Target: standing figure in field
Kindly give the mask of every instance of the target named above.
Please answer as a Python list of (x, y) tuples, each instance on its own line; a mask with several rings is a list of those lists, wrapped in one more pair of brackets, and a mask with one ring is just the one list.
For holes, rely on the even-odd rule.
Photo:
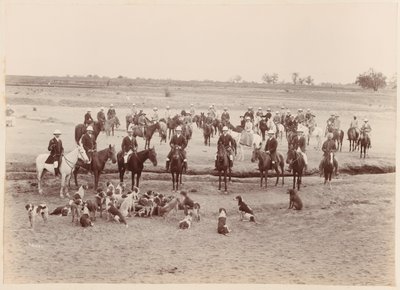
[[(222, 144), (225, 148), (225, 149), (229, 156), (229, 167), (232, 168), (233, 166), (233, 150), (235, 141), (234, 140), (230, 134), (228, 134), (228, 127), (226, 126), (224, 126), (222, 130), (222, 134), (219, 138), (217, 143), (217, 147)], [(217, 170), (217, 154), (215, 157), (215, 169), (213, 170)]]
[(91, 115), (91, 109), (87, 109), (87, 113), (84, 116), (84, 124), (86, 127), (92, 124), (93, 123), (93, 119)]
[(223, 112), (221, 115), (221, 122), (223, 126), (225, 126), (230, 123), (230, 117), (227, 107), (224, 107)]
[(123, 142), (122, 140), (121, 148), (123, 153), (124, 163), (125, 168), (127, 168), (127, 166), (128, 160), (132, 153), (136, 153), (137, 151), (138, 145), (136, 139), (133, 135), (133, 131), (131, 126), (127, 131), (128, 135), (129, 136), (124, 137)]
[(60, 140), (61, 131), (57, 129), (53, 132), (54, 137), (49, 142), (48, 149), (50, 152), (50, 154), (45, 163), (53, 163), (55, 176), (60, 176), (60, 173), (59, 168), (61, 164), (61, 157), (64, 151), (64, 150), (61, 139)]
[(195, 116), (195, 113), (194, 104), (190, 104), (190, 108), (189, 111), (191, 115), (191, 116)]
[(116, 112), (114, 108), (114, 105), (112, 104), (110, 104), (110, 107), (107, 113), (107, 119), (109, 120), (115, 117), (116, 116)]
[[(323, 157), (320, 163), (319, 168), (320, 172), (320, 176), (324, 175), (323, 174), (323, 170), (324, 162), (326, 162), (330, 157), (331, 152), (333, 155), (337, 150), (336, 143), (333, 139), (333, 134), (328, 132), (327, 139), (323, 144), (322, 149), (323, 153)], [(335, 170), (335, 175), (337, 175), (338, 165), (338, 163), (334, 155), (333, 156), (333, 163)]]
[(187, 145), (187, 141), (185, 137), (182, 134), (182, 130), (181, 126), (177, 126), (175, 130), (176, 134), (171, 138), (170, 145), (171, 149), (167, 157), (166, 162), (166, 169), (168, 172), (172, 153), (173, 155), (173, 150), (177, 145), (186, 168), (187, 170), (187, 164), (186, 153), (185, 149)]
[(266, 154), (267, 152), (270, 156), (272, 164), (272, 167), (276, 167), (274, 166), (279, 163), (278, 157), (277, 156), (277, 152), (278, 142), (276, 138), (275, 137), (275, 133), (273, 130), (269, 130), (268, 133), (268, 138), (266, 142), (265, 148)]
[(159, 120), (158, 109), (159, 108), (155, 107), (154, 106), (153, 111), (154, 112), (151, 118), (152, 123), (154, 124), (158, 122)]
[(106, 121), (105, 112), (104, 114), (104, 109), (102, 106), (100, 110), (97, 114), (97, 120), (101, 125), (102, 130), (104, 131), (104, 126)]
[(91, 162), (93, 154), (96, 150), (96, 140), (94, 135), (93, 128), (90, 124), (86, 129), (86, 133), (82, 136), (81, 141), (81, 143), (89, 159), (89, 162)]

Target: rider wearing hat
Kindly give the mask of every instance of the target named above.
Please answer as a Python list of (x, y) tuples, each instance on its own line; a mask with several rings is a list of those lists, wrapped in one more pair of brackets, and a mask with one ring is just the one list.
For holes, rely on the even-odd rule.
[(333, 130), (333, 128), (335, 120), (335, 114), (333, 113), (332, 112), (329, 119), (328, 117), (327, 124), (327, 130), (328, 132), (332, 132)]
[(302, 108), (298, 109), (298, 113), (296, 117), (296, 120), (298, 124), (303, 124), (304, 120), (305, 122), (305, 117), (302, 109), (300, 109)]
[(172, 118), (172, 111), (171, 113), (170, 107), (168, 104), (166, 107), (166, 111), (164, 117), (166, 122), (170, 119)]
[(271, 109), (269, 108), (267, 108), (267, 112), (265, 116), (266, 120), (269, 120), (272, 116)]
[(175, 130), (176, 132), (176, 134), (171, 138), (170, 145), (171, 149), (167, 157), (166, 162), (166, 169), (168, 172), (169, 168), (170, 160), (173, 150), (173, 149), (175, 146), (179, 146), (180, 152), (184, 160), (183, 160), (185, 164), (186, 162), (186, 167), (187, 169), (187, 164), (186, 153), (185, 149), (187, 145), (187, 141), (185, 137), (180, 133), (182, 133), (182, 129), (181, 126), (177, 126)]
[(335, 114), (335, 119), (333, 125), (333, 129), (336, 130), (340, 130), (340, 124), (339, 115), (337, 114)]
[(307, 122), (311, 117), (311, 110), (309, 109), (307, 109), (307, 111), (305, 115), (305, 118)]
[(133, 135), (133, 131), (132, 127), (129, 127), (127, 131), (128, 135), (129, 136), (124, 137), (124, 138), (121, 145), (122, 151), (124, 155), (124, 163), (126, 167), (129, 158), (131, 154), (137, 151), (138, 145), (136, 139)]
[(94, 134), (93, 128), (90, 124), (86, 129), (86, 133), (82, 136), (81, 141), (81, 143), (90, 161), (92, 160), (92, 156), (94, 151), (96, 151), (96, 142)]
[(297, 123), (294, 115), (290, 115), (289, 120), (287, 124), (287, 131), (290, 132), (296, 133), (297, 131), (297, 129), (298, 123)]
[(246, 117), (249, 117), (252, 123), (254, 120), (254, 114), (252, 110), (252, 107), (250, 106), (249, 105), (248, 110), (249, 111), (245, 112), (244, 117), (246, 120)]
[(350, 124), (350, 129), (355, 129), (357, 134), (361, 133), (360, 132), (360, 130), (358, 126), (359, 126), (358, 123), (357, 116), (355, 115), (354, 114), (353, 119)]
[(131, 108), (131, 112), (132, 116), (135, 116), (137, 113), (137, 105), (134, 103), (133, 103)]
[(159, 119), (158, 113), (158, 109), (159, 108), (155, 107), (153, 109), (154, 112), (152, 116), (152, 121), (153, 123), (157, 123)]
[(369, 136), (369, 134), (372, 130), (372, 129), (369, 123), (368, 124), (368, 119), (365, 118), (364, 120), (364, 124), (362, 125), (360, 129), (361, 134), (361, 138), (364, 134), (364, 138), (368, 138), (369, 142), (369, 146), (371, 149), (371, 140)]
[(289, 124), (291, 120), (291, 114), (290, 110), (287, 110), (285, 117), (284, 122), (285, 127), (288, 128), (289, 126)]
[(298, 151), (301, 155), (302, 154), (305, 165), (305, 170), (307, 170), (308, 162), (307, 156), (306, 153), (306, 139), (304, 135), (303, 129), (298, 129), (297, 132), (298, 137), (297, 146), (297, 153)]
[[(228, 134), (228, 127), (226, 126), (224, 126), (222, 130), (223, 134), (219, 137), (217, 144), (217, 146), (221, 144), (224, 146), (229, 155), (229, 166), (232, 167), (233, 165), (233, 159), (232, 148), (234, 148), (234, 144), (235, 142), (230, 134)], [(217, 155), (215, 158), (215, 171), (217, 167)]]
[(265, 147), (265, 151), (270, 155), (272, 162), (273, 165), (277, 164), (279, 161), (277, 157), (276, 151), (278, 146), (278, 142), (276, 138), (275, 137), (275, 133), (273, 130), (269, 130), (268, 133), (268, 138)]
[(274, 118), (273, 116), (273, 121), (275, 124), (276, 125), (280, 124), (281, 120), (281, 117), (279, 111), (276, 111), (275, 114)]
[(116, 116), (116, 112), (114, 108), (114, 105), (112, 104), (110, 104), (110, 107), (107, 113), (107, 119), (109, 120), (115, 117)]
[[(327, 136), (327, 140), (323, 142), (322, 148), (323, 154), (324, 152), (323, 157), (319, 165), (320, 174), (322, 177), (323, 171), (323, 165), (326, 159), (330, 157), (329, 156), (330, 152), (337, 152), (336, 143), (333, 139), (333, 133), (328, 133)], [(334, 155), (333, 158), (334, 161), (333, 161), (335, 169), (335, 173), (337, 176), (337, 172), (338, 164), (336, 159)]]
[(48, 150), (50, 151), (50, 155), (46, 161), (46, 163), (53, 163), (55, 176), (59, 176), (60, 174), (59, 168), (61, 163), (61, 157), (64, 151), (64, 150), (61, 139), (60, 140), (61, 131), (57, 129), (53, 132), (54, 137), (49, 141)]
[(101, 128), (102, 127), (104, 130), (104, 127), (106, 119), (104, 111), (104, 109), (102, 106), (100, 110), (97, 114), (97, 119), (100, 124), (102, 124)]
[(224, 107), (223, 112), (221, 115), (221, 123), (225, 125), (229, 123), (230, 121), (230, 115), (229, 115), (227, 107)]
[(93, 119), (91, 115), (91, 109), (87, 109), (87, 113), (84, 116), (84, 124), (86, 127), (91, 124), (93, 123)]

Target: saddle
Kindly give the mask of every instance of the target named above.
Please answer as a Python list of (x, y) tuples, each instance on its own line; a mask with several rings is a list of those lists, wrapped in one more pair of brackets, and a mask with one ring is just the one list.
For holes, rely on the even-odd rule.
[(58, 160), (53, 155), (49, 154), (48, 158), (46, 159), (45, 164), (52, 164), (56, 161), (60, 162), (59, 163), (59, 167), (61, 165), (61, 161), (62, 161), (61, 155)]

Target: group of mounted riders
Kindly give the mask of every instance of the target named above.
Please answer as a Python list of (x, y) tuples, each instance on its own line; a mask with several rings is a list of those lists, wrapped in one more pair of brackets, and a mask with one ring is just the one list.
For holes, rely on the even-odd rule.
[[(289, 147), (300, 153), (304, 160), (307, 170), (306, 140), (303, 130), (299, 123), (307, 128), (316, 126), (314, 115), (309, 108), (305, 114), (302, 109), (298, 109), (297, 115), (292, 115), (290, 111), (282, 105), (281, 112), (277, 111), (272, 115), (270, 108), (264, 113), (260, 107), (256, 113), (250, 105), (247, 111), (240, 118), (240, 127), (247, 133), (260, 133), (260, 122), (266, 122), (270, 124), (267, 132), (268, 138), (264, 149), (271, 157), (273, 166), (279, 162), (277, 155), (278, 141), (276, 137), (278, 125), (282, 124), (286, 131)], [(133, 133), (133, 127), (139, 127), (145, 137), (146, 125), (158, 122), (162, 119), (159, 115), (157, 106), (154, 110), (150, 120), (142, 110), (138, 110), (136, 104), (132, 104), (131, 113), (127, 117), (127, 136), (123, 138), (121, 146), (125, 165), (131, 155), (137, 152), (138, 144)], [(229, 133), (230, 117), (227, 106), (219, 116), (214, 105), (210, 105), (204, 122), (212, 124), (213, 120), (219, 118), (222, 125), (222, 133), (218, 139), (217, 146), (224, 146), (229, 159), (229, 167), (233, 167), (233, 156), (234, 140)], [(339, 114), (331, 114), (326, 124), (326, 132), (327, 140), (322, 144), (323, 157), (320, 163), (320, 173), (324, 162), (331, 152), (336, 152), (337, 148), (336, 143), (333, 139), (334, 130), (340, 130)], [(92, 155), (97, 149), (93, 126), (94, 121), (89, 108), (84, 117), (84, 123), (87, 131), (81, 137), (80, 141), (90, 160)], [(55, 176), (59, 175), (60, 160), (64, 150), (60, 137), (61, 131), (57, 129), (53, 133), (54, 137), (49, 142), (48, 148), (50, 155), (45, 163), (54, 163)], [(186, 149), (188, 142), (187, 138), (182, 134), (182, 129), (180, 125), (175, 128), (175, 133), (170, 141), (171, 150), (166, 158), (166, 169), (169, 169), (173, 148), (178, 148), (184, 163), (187, 169)], [(366, 118), (360, 129), (356, 115), (349, 126), (364, 138), (369, 138), (371, 127)], [(192, 103), (188, 111), (182, 110), (180, 116), (182, 124), (191, 124), (195, 115), (195, 110)], [(97, 114), (97, 120), (102, 129), (106, 119), (103, 107)], [(107, 120), (116, 117), (116, 112), (112, 103), (107, 112)], [(167, 105), (163, 120), (168, 121), (175, 116)], [(337, 160), (334, 158), (334, 164), (337, 172)], [(217, 158), (215, 158), (215, 165), (217, 168)], [(290, 163), (288, 171), (291, 171)]]

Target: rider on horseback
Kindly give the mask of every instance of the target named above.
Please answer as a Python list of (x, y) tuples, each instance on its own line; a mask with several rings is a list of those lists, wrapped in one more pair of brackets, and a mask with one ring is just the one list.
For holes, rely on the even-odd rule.
[(190, 104), (190, 108), (189, 111), (191, 115), (191, 116), (195, 116), (195, 112), (194, 105), (192, 104)]
[(102, 124), (101, 128), (102, 127), (104, 130), (104, 127), (106, 119), (104, 111), (104, 109), (102, 106), (100, 110), (97, 114), (97, 119), (100, 124)]
[(302, 154), (305, 166), (305, 171), (307, 170), (308, 162), (307, 156), (306, 153), (306, 137), (305, 139), (304, 133), (302, 129), (298, 129), (297, 131), (298, 137), (297, 146), (297, 153), (298, 151), (301, 155)]
[(305, 117), (302, 109), (300, 109), (302, 108), (298, 109), (298, 113), (295, 119), (297, 120), (295, 121), (299, 124), (303, 124), (304, 120), (305, 122)]
[(91, 109), (87, 109), (87, 112), (84, 117), (84, 124), (86, 127), (93, 123), (93, 118), (91, 116)]
[(330, 117), (327, 121), (326, 132), (332, 132), (334, 127), (335, 118), (335, 114), (333, 112)]
[(113, 104), (110, 104), (110, 107), (107, 113), (107, 119), (109, 120), (115, 117), (116, 116), (116, 112), (114, 108)]
[(279, 161), (277, 157), (276, 151), (278, 146), (278, 142), (275, 137), (275, 133), (273, 130), (269, 130), (268, 133), (268, 137), (269, 137), (266, 143), (265, 148), (266, 154), (267, 152), (270, 156), (272, 161), (272, 165), (275, 166)]
[(310, 120), (312, 113), (311, 115), (311, 110), (309, 109), (307, 109), (307, 111), (305, 115), (305, 119), (307, 123), (308, 120)]
[(359, 136), (360, 130), (358, 127), (358, 122), (356, 114), (355, 116), (354, 114), (353, 119), (351, 122), (350, 127), (351, 129), (355, 129), (356, 132)]
[(171, 119), (172, 117), (172, 112), (170, 111), (170, 107), (168, 104), (166, 107), (166, 111), (164, 117), (165, 117), (165, 121), (168, 122), (170, 118)]
[[(322, 176), (323, 172), (323, 165), (327, 158), (328, 159), (329, 158), (329, 154), (332, 152), (336, 152), (337, 148), (336, 147), (336, 142), (331, 138), (333, 138), (333, 134), (332, 133), (328, 133), (327, 136), (328, 139), (323, 143), (322, 150), (324, 153), (323, 157), (319, 165), (320, 176)], [(333, 165), (335, 168), (335, 173), (337, 176), (338, 163), (334, 155), (333, 157)]]
[(340, 123), (339, 116), (336, 112), (335, 117), (333, 124), (333, 129), (339, 131), (340, 129)]
[[(228, 130), (227, 126), (224, 126), (222, 130), (223, 134), (219, 137), (217, 144), (217, 146), (221, 144), (225, 147), (226, 150), (229, 155), (229, 166), (232, 167), (233, 167), (233, 158), (232, 149), (234, 146), (234, 142), (235, 142), (230, 134), (228, 134)], [(215, 169), (213, 170), (217, 170), (217, 154), (215, 157)]]
[(372, 129), (369, 123), (368, 124), (368, 119), (364, 119), (364, 123), (361, 127), (360, 131), (363, 138), (367, 138), (369, 142), (369, 146), (371, 149), (371, 140), (369, 136), (369, 134), (372, 130)]
[(246, 120), (246, 117), (249, 117), (252, 123), (254, 119), (254, 114), (252, 110), (252, 107), (250, 106), (249, 105), (248, 110), (249, 111), (245, 112), (244, 117)]
[(124, 162), (126, 168), (127, 164), (129, 158), (131, 154), (136, 152), (138, 147), (138, 145), (136, 139), (133, 135), (133, 131), (131, 127), (127, 130), (128, 136), (125, 137), (122, 142), (121, 148), (124, 155)]
[(224, 111), (221, 115), (221, 121), (223, 125), (225, 125), (229, 123), (230, 121), (230, 116), (227, 110), (228, 110), (227, 107), (224, 107), (223, 111), (224, 109)]
[(158, 113), (158, 109), (159, 108), (155, 107), (153, 109), (154, 112), (152, 118), (152, 122), (153, 124), (157, 123), (159, 119)]
[(64, 149), (60, 138), (61, 132), (60, 130), (56, 129), (53, 134), (55, 137), (50, 140), (49, 143), (48, 149), (50, 152), (51, 150), (50, 155), (46, 161), (46, 163), (53, 162), (54, 168), (55, 176), (59, 176), (60, 174), (59, 168), (61, 163), (61, 157), (63, 153)]
[(81, 141), (81, 143), (89, 159), (91, 163), (93, 152), (97, 151), (96, 150), (96, 142), (93, 130), (93, 126), (89, 125), (86, 130), (86, 133), (82, 136)]
[(138, 120), (138, 128), (142, 131), (143, 137), (143, 139), (146, 139), (145, 136), (146, 117), (146, 113), (142, 112), (142, 110), (140, 110)]
[(180, 150), (181, 156), (182, 154), (183, 161), (185, 164), (187, 169), (187, 164), (186, 153), (185, 149), (187, 145), (187, 141), (185, 137), (182, 134), (181, 136), (182, 130), (181, 126), (177, 126), (175, 130), (176, 134), (171, 138), (170, 145), (171, 149), (167, 157), (166, 162), (166, 170), (168, 171), (169, 169), (170, 159), (172, 155), (174, 146), (178, 146)]
[(271, 110), (270, 108), (267, 108), (267, 111), (265, 115), (266, 120), (268, 120), (272, 117)]
[(134, 103), (133, 102), (131, 109), (131, 115), (134, 116), (137, 114), (137, 105)]

